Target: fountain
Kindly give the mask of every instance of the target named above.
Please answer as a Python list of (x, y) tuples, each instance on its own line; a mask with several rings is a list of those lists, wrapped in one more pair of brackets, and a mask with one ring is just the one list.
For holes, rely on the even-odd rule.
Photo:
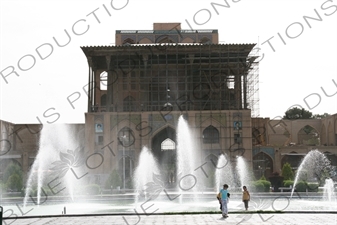
[[(230, 186), (231, 198), (230, 211), (242, 210), (241, 191), (242, 185), (249, 186), (250, 178), (249, 174), (250, 169), (243, 157), (237, 157), (235, 167), (229, 160), (229, 156), (225, 154), (220, 155), (214, 172), (215, 178), (215, 189), (207, 191), (200, 191), (199, 187), (203, 185), (202, 180), (210, 182), (210, 178), (207, 180), (201, 170), (196, 171), (197, 167), (206, 163), (201, 159), (197, 162), (194, 158), (199, 157), (198, 153), (199, 149), (195, 147), (191, 133), (185, 120), (181, 116), (178, 121), (177, 138), (177, 174), (176, 187), (170, 186), (169, 190), (161, 176), (165, 176), (164, 171), (160, 171), (160, 168), (150, 149), (144, 146), (140, 152), (138, 166), (134, 172), (134, 186), (136, 193), (110, 194), (91, 196), (83, 202), (79, 197), (74, 198), (74, 187), (79, 185), (78, 181), (71, 179), (75, 176), (69, 170), (80, 169), (81, 162), (78, 158), (79, 147), (77, 138), (72, 138), (75, 131), (66, 126), (45, 126), (40, 141), (40, 149), (29, 175), (24, 205), (28, 204), (25, 215), (59, 215), (66, 204), (67, 214), (124, 213), (139, 213), (145, 208), (152, 206), (148, 211), (159, 213), (172, 212), (215, 211), (220, 209), (215, 196), (217, 191), (225, 182)], [(324, 198), (321, 202), (313, 198), (293, 198), (290, 205), (288, 197), (282, 195), (276, 196), (269, 193), (257, 196), (251, 203), (251, 209), (262, 210), (279, 210), (283, 211), (310, 210), (337, 210), (337, 206), (329, 204), (329, 209), (327, 202), (333, 202), (336, 198), (333, 189), (333, 183), (332, 179), (326, 179), (324, 187)], [(294, 185), (302, 179), (312, 179), (314, 174), (330, 167), (322, 153), (314, 150), (305, 157), (299, 168)], [(50, 174), (53, 168), (61, 168), (58, 172), (62, 186), (67, 188), (62, 191), (62, 202), (57, 198), (49, 198), (50, 202), (43, 204), (44, 187), (55, 178)], [(30, 204), (30, 196), (34, 186), (40, 191), (36, 198), (37, 206)], [(23, 212), (19, 205), (10, 203), (8, 207), (17, 215)], [(182, 179), (185, 175), (194, 175)], [(78, 174), (85, 174), (79, 170)], [(186, 178), (194, 178), (189, 180)]]
[(177, 170), (178, 180), (180, 180), (179, 184), (179, 190), (193, 190), (193, 191), (197, 190), (196, 183), (201, 181), (199, 180), (195, 180), (195, 177), (191, 176), (185, 177), (186, 176), (195, 173), (196, 166), (195, 157), (197, 153), (197, 149), (195, 145), (189, 128), (187, 123), (181, 114), (178, 120), (177, 131), (177, 162), (176, 160), (177, 166)]
[(335, 196), (336, 198), (334, 190), (335, 189), (333, 180), (330, 178), (329, 178), (325, 180), (325, 183), (323, 189), (323, 200), (331, 203), (336, 201)]
[(148, 193), (146, 188), (147, 186), (152, 184), (154, 179), (157, 183), (161, 183), (161, 179), (158, 179), (158, 176), (160, 176), (160, 173), (158, 165), (151, 151), (145, 146), (144, 146), (140, 154), (139, 158), (139, 162), (137, 167), (135, 170), (134, 174), (133, 185), (135, 189), (138, 194), (135, 195), (135, 203), (138, 203), (139, 197), (142, 196), (146, 197)]
[(240, 184), (236, 185), (241, 188), (243, 187), (241, 186), (249, 186), (250, 181), (251, 183), (251, 178), (249, 174), (249, 168), (247, 167), (247, 163), (246, 163), (244, 158), (242, 156), (238, 156), (237, 159), (237, 170), (240, 182)]
[(218, 160), (217, 167), (215, 171), (216, 183), (216, 190), (223, 187), (221, 186), (226, 182), (229, 186), (229, 190), (237, 191), (241, 191), (243, 185), (248, 186), (249, 186), (250, 182), (251, 182), (251, 178), (249, 174), (249, 170), (247, 166), (247, 164), (243, 157), (241, 156), (236, 157), (237, 163), (236, 161), (236, 166), (234, 170), (232, 168), (231, 161), (230, 163), (229, 158), (227, 155), (221, 154)]
[(297, 170), (293, 186), (291, 193), (291, 198), (293, 195), (293, 193), (297, 184), (300, 179), (306, 181), (317, 181), (321, 186), (323, 181), (324, 181), (326, 177), (329, 177), (329, 173), (331, 172), (331, 167), (330, 162), (325, 156), (325, 155), (317, 150), (311, 150), (304, 158), (301, 163)]
[[(67, 173), (70, 169), (73, 173), (84, 163), (80, 156), (79, 138), (75, 135), (76, 133), (75, 129), (71, 126), (60, 124), (56, 124), (54, 125), (44, 125), (43, 130), (40, 137), (38, 153), (29, 173), (28, 179), (26, 185), (24, 201), (24, 206), (26, 206), (29, 198), (36, 204), (38, 205), (42, 204), (41, 199), (42, 196), (47, 197), (47, 193), (51, 191), (54, 195), (62, 192), (63, 195), (68, 194), (72, 200), (74, 195), (74, 190), (78, 185), (77, 180), (73, 174)], [(61, 181), (65, 183), (64, 188), (53, 186)], [(36, 200), (33, 199), (33, 194), (35, 188), (36, 190)], [(50, 191), (45, 190), (50, 188)]]
[(227, 155), (221, 154), (218, 159), (218, 160), (215, 172), (215, 181), (216, 179), (215, 190), (217, 191), (222, 188), (223, 184), (227, 183), (228, 184), (230, 189), (234, 187), (235, 185), (233, 173), (231, 164)]

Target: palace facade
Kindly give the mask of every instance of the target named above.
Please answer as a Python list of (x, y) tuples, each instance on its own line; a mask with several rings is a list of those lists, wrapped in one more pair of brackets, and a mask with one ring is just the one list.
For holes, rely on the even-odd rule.
[[(162, 171), (166, 172), (166, 180), (171, 182), (178, 173), (176, 166), (176, 155), (178, 144), (178, 122), (181, 117), (185, 119), (191, 132), (193, 141), (193, 150), (191, 156), (195, 158), (197, 167), (203, 166), (204, 172), (211, 175), (220, 154), (226, 154), (234, 165), (238, 156), (243, 156), (257, 179), (262, 176), (268, 177), (274, 172), (280, 172), (284, 163), (289, 162), (295, 171), (302, 159), (311, 149), (317, 149), (328, 156), (335, 167), (337, 160), (337, 114), (321, 119), (295, 120), (272, 120), (258, 117), (258, 55), (255, 44), (219, 44), (217, 30), (182, 30), (179, 23), (154, 23), (153, 30), (116, 30), (115, 46), (91, 46), (81, 47), (87, 59), (89, 71), (88, 78), (88, 109), (85, 115), (85, 124), (73, 124), (79, 132), (83, 133), (83, 142), (78, 144), (84, 147), (84, 153), (91, 156), (89, 163), (91, 182), (103, 185), (110, 173), (114, 170), (127, 181), (129, 186), (141, 152), (144, 147), (148, 147), (159, 163)], [(2, 136), (0, 161), (2, 170), (11, 162), (19, 163), (26, 175), (37, 153), (40, 134), (43, 129), (42, 125), (18, 125), (1, 121)], [(187, 134), (179, 134), (180, 137), (187, 138)]]

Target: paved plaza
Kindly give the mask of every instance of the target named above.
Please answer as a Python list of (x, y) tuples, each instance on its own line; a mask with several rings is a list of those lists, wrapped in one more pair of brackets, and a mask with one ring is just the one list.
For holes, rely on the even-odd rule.
[(314, 213), (288, 213), (266, 214), (250, 213), (252, 214), (229, 214), (229, 218), (223, 219), (220, 214), (173, 214), (169, 215), (165, 214), (147, 215), (141, 214), (143, 215), (101, 215), (97, 216), (93, 215), (70, 216), (70, 215), (55, 217), (31, 218), (18, 218), (15, 220), (11, 220), (7, 219), (3, 221), (3, 225), (42, 225), (46, 224), (51, 225), (73, 225), (87, 224), (104, 225), (148, 225), (152, 224), (165, 225), (188, 225), (192, 224), (199, 225), (230, 224), (248, 224), (289, 225), (306, 225), (308, 224), (337, 225), (337, 213)]

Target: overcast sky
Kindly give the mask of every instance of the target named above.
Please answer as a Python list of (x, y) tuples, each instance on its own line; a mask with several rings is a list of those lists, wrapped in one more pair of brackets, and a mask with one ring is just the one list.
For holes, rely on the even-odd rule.
[[(153, 29), (153, 22), (180, 22), (183, 29), (218, 29), (220, 43), (258, 43), (261, 49), (260, 54), (262, 59), (259, 68), (259, 81), (260, 117), (281, 117), (290, 106), (297, 105), (316, 114), (328, 113), (333, 114), (337, 113), (337, 0), (227, 0), (182, 0), (112, 0), (0, 0), (0, 78), (1, 92), (0, 119), (14, 123), (61, 123), (84, 123), (84, 114), (87, 108), (86, 94), (83, 89), (88, 79), (88, 65), (80, 46), (103, 46), (115, 44), (115, 30), (136, 30)], [(79, 97), (73, 104), (74, 108), (69, 104), (67, 98), (73, 101)], [(66, 36), (65, 29), (72, 40)], [(54, 37), (59, 43), (55, 42)]]

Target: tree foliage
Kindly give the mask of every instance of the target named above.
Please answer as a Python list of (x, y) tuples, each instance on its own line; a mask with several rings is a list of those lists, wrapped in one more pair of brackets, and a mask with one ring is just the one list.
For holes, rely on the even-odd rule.
[(301, 108), (293, 107), (295, 108), (288, 109), (283, 117), (283, 119), (293, 120), (298, 119), (311, 119), (313, 118), (313, 114), (309, 111), (304, 109), (305, 108), (299, 109)]
[(21, 178), (18, 174), (14, 173), (16, 174), (12, 174), (8, 179), (6, 184), (7, 188), (11, 190), (12, 191), (21, 191), (21, 190), (23, 186), (22, 177)]
[(15, 191), (19, 191), (22, 189), (23, 185), (23, 180), (22, 171), (21, 167), (17, 164), (15, 163), (10, 163), (6, 168), (3, 175), (3, 182), (6, 184), (7, 188)]
[(115, 188), (122, 185), (122, 180), (120, 176), (117, 172), (116, 170), (113, 170), (109, 176), (109, 177), (106, 182), (105, 185), (106, 188), (111, 188), (111, 187)]
[(325, 118), (331, 115), (327, 113), (323, 113), (325, 114), (317, 114), (313, 115), (313, 118), (316, 119), (320, 119)]
[(294, 174), (292, 170), (291, 165), (289, 163), (285, 163), (282, 168), (282, 175), (284, 178), (284, 180), (293, 180), (294, 178)]

